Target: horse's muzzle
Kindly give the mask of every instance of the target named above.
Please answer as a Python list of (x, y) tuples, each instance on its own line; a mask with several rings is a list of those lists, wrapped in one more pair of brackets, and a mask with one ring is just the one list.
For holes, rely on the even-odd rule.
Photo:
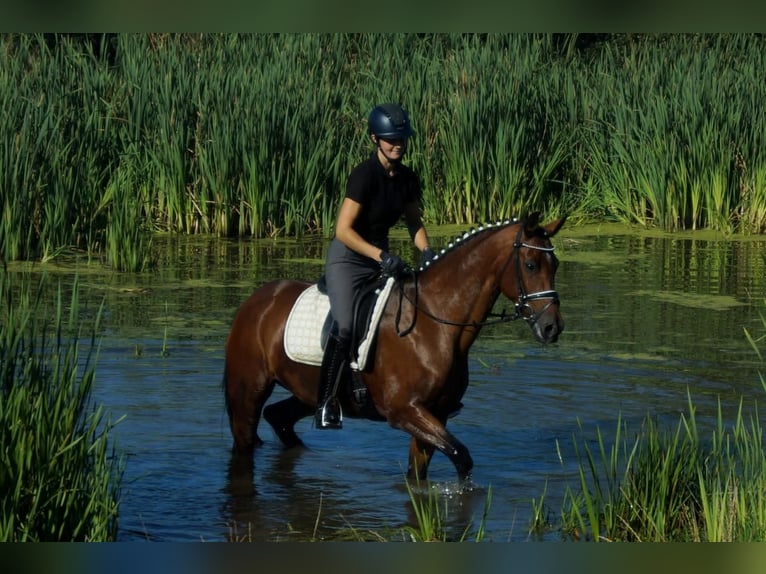
[(534, 335), (541, 344), (556, 343), (560, 334), (564, 329), (564, 322), (559, 312), (558, 301), (553, 304), (549, 304), (543, 311), (538, 314), (533, 315), (528, 321), (532, 330)]

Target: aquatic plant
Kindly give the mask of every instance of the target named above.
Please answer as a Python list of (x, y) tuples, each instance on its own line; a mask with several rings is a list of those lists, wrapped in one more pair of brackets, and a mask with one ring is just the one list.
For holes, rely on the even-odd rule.
[[(733, 422), (726, 423), (719, 398), (716, 423), (706, 433), (699, 428), (690, 391), (687, 395), (688, 412), (681, 416), (675, 430), (665, 430), (653, 417), (647, 416), (633, 439), (626, 438), (628, 427), (618, 418), (614, 437), (609, 441), (598, 428), (594, 448), (581, 424), (581, 437), (573, 439), (578, 465), (578, 486), (566, 488), (559, 527), (567, 538), (601, 541), (762, 541), (766, 538), (766, 457), (757, 403), (747, 417), (742, 398)], [(754, 336), (745, 328), (745, 336), (759, 359), (764, 361), (760, 346), (766, 335)], [(766, 391), (766, 384), (761, 374), (761, 385)], [(766, 328), (766, 320), (761, 316), (762, 325)]]
[(121, 34), (100, 36), (4, 34), (0, 37), (0, 121), (6, 127), (0, 141), (0, 258), (48, 260), (71, 248), (86, 250), (116, 269), (131, 271), (152, 266), (149, 235), (153, 231), (259, 237), (311, 233), (330, 235), (349, 169), (371, 152), (364, 119), (371, 106), (385, 99), (401, 102), (411, 112), (416, 129), (407, 158), (422, 176), (425, 220), (432, 224), (471, 223), (541, 210), (553, 217), (566, 211), (574, 219), (607, 219), (670, 230), (708, 228), (725, 232), (760, 233), (766, 230), (764, 100), (766, 88), (760, 77), (766, 55), (763, 36), (751, 34), (610, 35), (581, 44), (578, 35), (518, 34)]
[[(42, 284), (36, 289), (27, 283), (14, 289), (4, 274), (0, 275), (0, 494), (0, 540), (7, 542), (40, 541), (107, 541), (116, 539), (119, 497), (122, 463), (110, 442), (110, 432), (114, 425), (102, 406), (91, 403), (91, 393), (95, 378), (95, 362), (98, 345), (93, 334), (81, 349), (83, 331), (78, 314), (77, 283), (73, 286), (68, 308), (60, 285), (53, 320), (46, 320), (39, 295)], [(95, 318), (94, 334), (100, 315), (99, 310)]]
[(619, 421), (614, 440), (608, 442), (601, 431), (597, 431), (596, 450), (590, 446), (585, 436), (575, 441), (579, 473), (578, 487), (567, 487), (561, 513), (561, 529), (566, 537), (580, 540), (657, 542), (674, 541), (758, 541), (766, 539), (766, 500), (763, 494), (766, 483), (766, 456), (763, 451), (762, 432), (756, 412), (748, 418), (743, 413), (742, 404), (731, 427), (725, 424), (719, 402), (718, 419), (709, 439), (705, 440), (697, 425), (694, 407), (689, 397), (689, 412), (682, 416), (675, 430), (665, 430), (651, 417), (646, 418), (640, 430), (631, 441), (623, 437), (627, 430)]

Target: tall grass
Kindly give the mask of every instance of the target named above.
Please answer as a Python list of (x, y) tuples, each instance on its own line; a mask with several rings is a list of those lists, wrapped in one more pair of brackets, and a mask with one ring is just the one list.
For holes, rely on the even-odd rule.
[(116, 538), (119, 494), (122, 465), (109, 442), (109, 433), (113, 425), (101, 406), (91, 403), (91, 392), (94, 382), (97, 344), (92, 334), (82, 349), (83, 334), (78, 315), (77, 287), (75, 283), (68, 306), (60, 286), (52, 319), (45, 318), (44, 306), (38, 295), (43, 290), (27, 284), (13, 287), (4, 274), (0, 275), (0, 431), (0, 540), (6, 542), (39, 541), (108, 541)]
[[(712, 228), (726, 232), (763, 232), (766, 228), (764, 107), (766, 85), (761, 81), (766, 39), (757, 35), (614, 35), (583, 49), (575, 35), (486, 34), (119, 34), (84, 43), (80, 37), (0, 34), (0, 120), (5, 127), (0, 143), (0, 258), (45, 260), (70, 247), (88, 249), (120, 270), (150, 265), (148, 240), (135, 229), (240, 236), (330, 234), (349, 170), (371, 152), (364, 119), (374, 103), (400, 101), (411, 113), (416, 131), (408, 157), (424, 183), (424, 217), (428, 223), (468, 223), (516, 215), (532, 209), (674, 229)], [(133, 199), (123, 210), (103, 199), (118, 188)], [(131, 252), (124, 257), (114, 252), (121, 246)]]
[(403, 532), (412, 542), (466, 542), (471, 535), (476, 543), (484, 540), (486, 522), (492, 498), (492, 488), (488, 489), (481, 518), (475, 529), (472, 522), (466, 524), (458, 534), (453, 533), (448, 523), (449, 510), (449, 500), (440, 493), (437, 485), (431, 483), (427, 480), (416, 479), (415, 481), (406, 480), (406, 486), (415, 522), (414, 524), (403, 527)]
[(585, 437), (575, 442), (579, 465), (579, 485), (567, 488), (561, 514), (561, 529), (566, 537), (580, 540), (664, 542), (669, 541), (761, 541), (766, 539), (766, 458), (757, 410), (748, 417), (743, 414), (742, 404), (731, 426), (725, 424), (719, 403), (717, 423), (708, 437), (703, 436), (697, 425), (694, 405), (689, 397), (689, 409), (673, 430), (665, 430), (649, 416), (633, 439), (624, 438), (627, 430), (622, 422), (618, 423), (613, 441), (608, 441), (599, 429), (594, 449)]
[(566, 536), (578, 539), (601, 541), (761, 541), (766, 538), (766, 458), (764, 454), (762, 433), (757, 410), (749, 418), (743, 414), (742, 403), (731, 427), (725, 425), (719, 404), (717, 423), (709, 439), (704, 441), (697, 426), (694, 406), (689, 398), (689, 413), (682, 417), (674, 431), (663, 431), (653, 419), (647, 417), (640, 431), (632, 442), (621, 437), (626, 431), (619, 422), (614, 440), (609, 447), (599, 429), (595, 451), (584, 438), (576, 448), (579, 459), (579, 488), (567, 488), (563, 507), (561, 527)]
[[(566, 537), (581, 540), (607, 541), (764, 541), (766, 537), (766, 455), (757, 404), (746, 415), (742, 399), (733, 421), (725, 421), (719, 399), (716, 423), (704, 431), (698, 424), (695, 409), (689, 392), (688, 412), (681, 416), (675, 429), (665, 430), (654, 418), (647, 416), (640, 430), (630, 439), (627, 424), (618, 419), (614, 435), (610, 440), (597, 428), (595, 441), (588, 438), (582, 429), (582, 436), (573, 439), (578, 465), (578, 485), (567, 487), (562, 506), (560, 528)], [(766, 319), (761, 318), (765, 332), (756, 337), (745, 329), (745, 335), (759, 359), (763, 360), (762, 344), (766, 336)], [(539, 530), (546, 523), (539, 515), (543, 504), (532, 501), (537, 512), (532, 527)], [(766, 383), (761, 373), (761, 385), (766, 391)]]

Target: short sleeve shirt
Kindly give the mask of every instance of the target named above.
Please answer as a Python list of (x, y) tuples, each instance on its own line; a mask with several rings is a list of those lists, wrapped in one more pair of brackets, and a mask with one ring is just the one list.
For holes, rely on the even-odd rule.
[(364, 239), (377, 246), (383, 246), (387, 244), (389, 229), (402, 218), (407, 204), (420, 201), (421, 195), (420, 183), (416, 173), (410, 168), (402, 164), (398, 166), (394, 177), (389, 177), (375, 153), (370, 158), (356, 166), (349, 176), (345, 196), (361, 204), (361, 211), (354, 224), (354, 228)]

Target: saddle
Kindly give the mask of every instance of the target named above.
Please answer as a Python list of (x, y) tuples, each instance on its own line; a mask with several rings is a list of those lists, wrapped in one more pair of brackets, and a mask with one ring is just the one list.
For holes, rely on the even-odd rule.
[[(329, 299), (326, 293), (325, 277), (323, 275), (316, 283), (308, 288), (299, 296), (290, 312), (285, 325), (284, 344), (287, 355), (293, 360), (304, 364), (321, 365), (325, 346), (331, 332), (337, 332), (337, 327), (330, 312)], [(363, 371), (371, 354), (380, 318), (395, 280), (391, 278), (375, 277), (357, 294), (354, 304), (354, 317), (350, 345), (355, 355), (350, 365), (353, 371)]]
[[(367, 388), (361, 376), (361, 371), (368, 367), (368, 358), (374, 356), (373, 350), (379, 322), (386, 303), (395, 282), (394, 278), (376, 277), (357, 294), (354, 304), (354, 316), (350, 346), (354, 354), (350, 363), (345, 366), (338, 393), (345, 395), (354, 406), (357, 414), (373, 420), (383, 420), (369, 396)], [(284, 346), (287, 356), (297, 362), (320, 366), (330, 332), (337, 332), (337, 325), (331, 315), (325, 279), (323, 275), (316, 283), (305, 290), (294, 303), (285, 325)]]

